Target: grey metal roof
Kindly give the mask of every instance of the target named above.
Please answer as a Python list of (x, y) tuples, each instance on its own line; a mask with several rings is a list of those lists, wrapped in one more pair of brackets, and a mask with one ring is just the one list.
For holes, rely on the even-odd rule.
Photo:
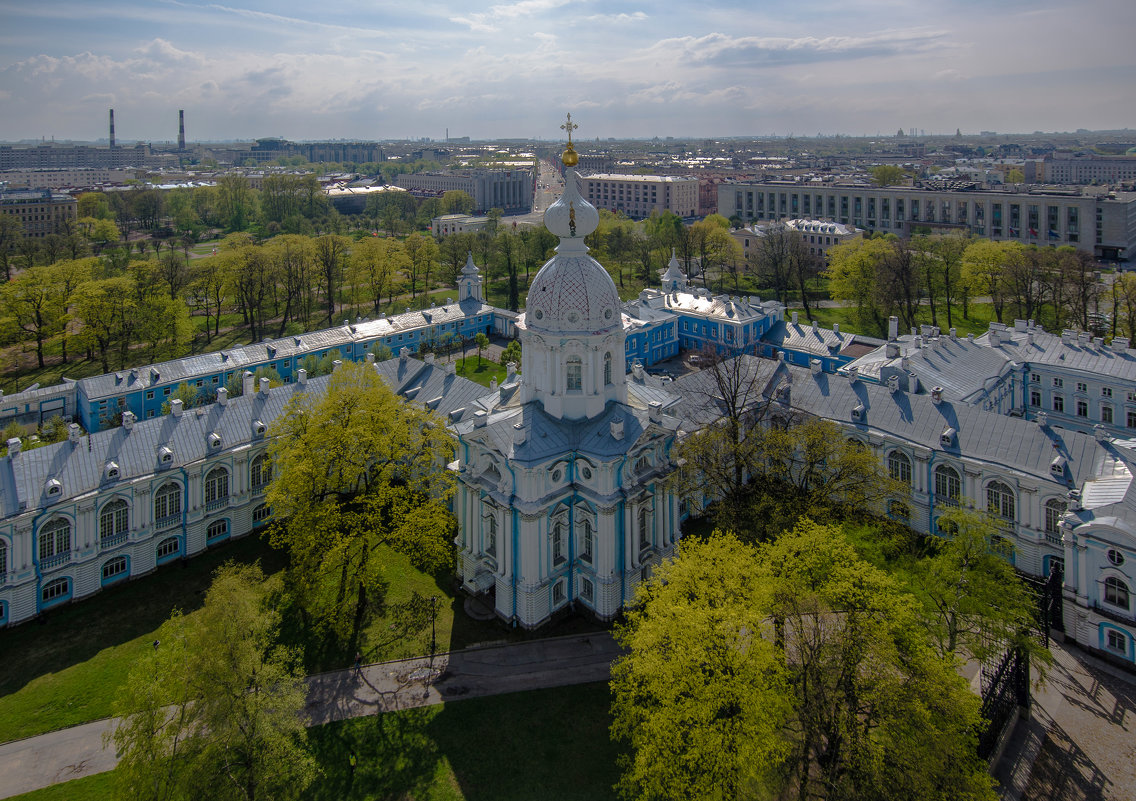
[(476, 409), (478, 399), (491, 394), (486, 387), (473, 381), (449, 372), (447, 365), (440, 363), (429, 364), (408, 357), (407, 359), (395, 358), (377, 364), (376, 368), (396, 393), (424, 406), (436, 412), (448, 421), (456, 422)]
[(814, 329), (811, 325), (782, 321), (778, 321), (762, 336), (761, 341), (774, 346), (829, 357), (839, 355), (851, 346), (858, 344), (874, 347), (882, 344), (882, 340), (844, 332), (838, 332), (818, 326)]
[(997, 332), (1000, 344), (990, 345), (990, 330), (975, 339), (978, 344), (1018, 361), (1046, 365), (1067, 370), (1075, 370), (1136, 383), (1136, 351), (1130, 348), (1115, 348), (1090, 340), (1086, 342), (1070, 336), (1071, 341), (1066, 343), (1060, 335), (1049, 333), (1037, 327), (1025, 330), (1008, 327)]
[[(119, 427), (80, 437), (77, 443), (66, 441), (23, 452), (0, 460), (0, 519), (27, 509), (50, 505), (97, 491), (108, 491), (127, 484), (133, 479), (171, 471), (209, 456), (243, 447), (263, 437), (254, 432), (254, 423), (258, 421), (268, 425), (279, 416), (288, 400), (298, 392), (325, 392), (329, 376), (313, 378), (305, 384), (289, 384), (270, 390), (267, 395), (256, 393), (231, 399), (223, 406), (217, 403), (185, 411), (179, 416), (169, 415), (135, 423), (131, 431)], [(104, 468), (108, 461), (116, 462), (120, 472), (117, 481), (104, 480)], [(59, 481), (62, 488), (60, 494), (49, 499), (46, 493), (47, 482), (52, 479)], [(159, 463), (159, 450), (164, 446), (172, 451), (172, 460), (164, 466)], [(221, 437), (219, 449), (210, 448), (209, 435), (215, 433)]]

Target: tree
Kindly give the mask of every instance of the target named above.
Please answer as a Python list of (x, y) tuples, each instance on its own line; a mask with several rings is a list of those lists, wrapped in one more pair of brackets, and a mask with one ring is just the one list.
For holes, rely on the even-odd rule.
[(205, 317), (205, 327), (206, 341), (210, 342), (213, 336), (219, 335), (220, 318), (227, 288), (227, 275), (224, 260), (217, 256), (208, 256), (190, 263), (190, 295), (198, 306), (202, 307)]
[(474, 340), (477, 348), (478, 358), (478, 365), (480, 366), (482, 362), (481, 358), (483, 350), (489, 347), (490, 342), (488, 336), (483, 332), (479, 332), (475, 335)]
[(430, 237), (422, 235), (416, 232), (407, 236), (403, 243), (409, 263), (408, 275), (412, 299), (416, 296), (419, 276), (422, 278), (422, 287), (424, 291), (429, 292), (429, 278), (432, 267), (436, 264), (439, 258), (439, 249), (437, 243)]
[(833, 299), (854, 302), (859, 324), (865, 330), (875, 334), (882, 334), (886, 332), (888, 314), (885, 306), (880, 302), (879, 291), (881, 287), (879, 279), (880, 263), (891, 254), (891, 244), (884, 238), (864, 239), (860, 238), (833, 247), (829, 252), (829, 265), (826, 273), (830, 280), (830, 292)]
[(519, 366), (521, 363), (521, 345), (519, 340), (511, 340), (502, 352), (500, 361), (502, 365), (513, 363)]
[(1024, 183), (1025, 179), (1024, 172), (1018, 168), (1012, 168), (1006, 172), (1005, 183), (1016, 184)]
[(274, 476), (266, 497), (279, 522), (271, 533), (274, 544), (287, 549), (291, 558), (291, 585), (317, 628), (343, 641), (356, 632), (368, 613), (382, 603), (383, 545), (407, 555), (419, 569), (436, 570), (452, 565), (452, 538), (456, 524), (444, 503), (453, 490), (453, 477), (441, 467), (452, 459), (454, 445), (442, 422), (430, 412), (403, 401), (386, 387), (374, 367), (365, 363), (346, 363), (332, 374), (327, 392), (317, 397), (296, 393), (272, 427)]
[(134, 281), (128, 275), (114, 278), (88, 281), (79, 286), (74, 294), (76, 315), (81, 322), (80, 341), (98, 351), (103, 373), (110, 372), (109, 355), (112, 348), (118, 347), (120, 354), (120, 365), (124, 367), (126, 352), (131, 342), (136, 306)]
[(441, 200), (441, 209), (443, 214), (471, 214), (475, 208), (475, 201), (473, 197), (464, 191), (458, 190), (450, 190), (443, 193)]
[(1022, 248), (1021, 243), (1009, 241), (1002, 242), (980, 239), (970, 244), (963, 253), (963, 273), (964, 279), (976, 294), (990, 295), (997, 321), (1002, 323), (1006, 297), (1006, 265), (1013, 260), (1021, 258)]
[(935, 647), (941, 655), (985, 660), (1010, 644), (1022, 647), (1039, 656), (1041, 664), (1049, 660), (1049, 655), (1030, 634), (1036, 629), (1037, 602), (1032, 593), (1018, 577), (1009, 559), (1008, 545), (997, 534), (997, 524), (982, 513), (964, 508), (952, 508), (943, 513), (935, 522), (942, 535), (934, 555), (917, 563), (912, 584), (925, 606), (925, 619)]
[(872, 178), (873, 184), (879, 187), (885, 187), (901, 184), (908, 176), (907, 171), (900, 167), (895, 165), (877, 165), (871, 169), (870, 173)]
[(243, 231), (255, 211), (255, 195), (245, 175), (237, 173), (222, 175), (217, 182), (217, 212), (223, 225), (230, 231)]
[(145, 801), (200, 798), (233, 799), (296, 799), (316, 777), (317, 769), (308, 745), (303, 713), (306, 693), (299, 650), (277, 645), (279, 618), (259, 567), (226, 565), (217, 572), (200, 611), (188, 616), (176, 612), (159, 631), (158, 639), (138, 659), (116, 701), (115, 712), (121, 718), (112, 738), (121, 758), (114, 774), (120, 796)]
[(27, 337), (35, 341), (38, 366), (44, 368), (44, 343), (47, 338), (59, 330), (65, 311), (54, 282), (50, 280), (51, 269), (44, 266), (33, 266), (17, 276), (15, 280), (0, 288), (0, 306), (11, 318), (19, 330)]
[(332, 324), (335, 311), (335, 303), (341, 287), (345, 259), (350, 247), (350, 240), (343, 236), (335, 234), (329, 234), (315, 238), (314, 245), (316, 261), (320, 268), (320, 276), (326, 305), (328, 326)]
[(11, 259), (23, 237), (23, 226), (18, 216), (7, 214), (0, 214), (0, 266), (3, 270), (5, 281), (11, 280)]
[(993, 781), (976, 753), (980, 705), (950, 658), (942, 658), (930, 646), (916, 614), (917, 604), (889, 576), (860, 559), (839, 529), (806, 520), (775, 542), (753, 550), (721, 534), (705, 542), (683, 540), (677, 558), (661, 565), (641, 589), (617, 636), (628, 652), (613, 666), (613, 735), (631, 744), (619, 787), (627, 798), (943, 799), (994, 799)]

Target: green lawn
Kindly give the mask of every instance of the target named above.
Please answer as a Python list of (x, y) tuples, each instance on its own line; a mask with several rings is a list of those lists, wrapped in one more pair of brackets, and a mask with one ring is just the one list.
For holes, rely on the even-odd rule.
[[(618, 778), (616, 759), (623, 750), (609, 739), (610, 701), (607, 684), (599, 683), (452, 702), (442, 705), (350, 720), (314, 728), (309, 733), (322, 775), (304, 796), (312, 801), (339, 801), (395, 799), (402, 801), (600, 801), (617, 798), (611, 787)], [(83, 800), (109, 797), (112, 791), (113, 774), (105, 773), (19, 796), (20, 801)], [(353, 777), (349, 767), (349, 754), (355, 753), (358, 765)]]
[(483, 354), (479, 366), (475, 348), (473, 348), (467, 357), (463, 360), (459, 353), (454, 355), (456, 362), (456, 370), (457, 374), (466, 378), (488, 386), (491, 379), (496, 378), (499, 384), (505, 380), (507, 372), (505, 367), (490, 360)]
[[(836, 308), (819, 308), (811, 307), (812, 316), (824, 327), (831, 328), (834, 323), (838, 323), (843, 331), (879, 337), (886, 336), (886, 332), (863, 330), (859, 323), (855, 309), (850, 307)], [(978, 335), (988, 331), (990, 321), (995, 319), (992, 304), (970, 303), (968, 309), (968, 318), (963, 318), (960, 310), (953, 310), (951, 321), (961, 338), (971, 333)], [(799, 312), (799, 320), (803, 323), (808, 320), (802, 307), (793, 306), (786, 310), (786, 319), (790, 319), (793, 311)], [(932, 324), (929, 307), (923, 306), (919, 318), (919, 324)], [(946, 315), (941, 310), (937, 316), (939, 326), (945, 334), (948, 330)]]

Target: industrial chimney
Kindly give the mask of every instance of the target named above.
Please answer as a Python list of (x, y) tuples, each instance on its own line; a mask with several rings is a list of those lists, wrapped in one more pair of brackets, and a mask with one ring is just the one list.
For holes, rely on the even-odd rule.
[(184, 110), (179, 110), (179, 123), (178, 146), (178, 150), (185, 151), (185, 138), (184, 115)]
[(112, 150), (115, 146), (115, 134), (114, 109), (109, 109), (109, 146)]

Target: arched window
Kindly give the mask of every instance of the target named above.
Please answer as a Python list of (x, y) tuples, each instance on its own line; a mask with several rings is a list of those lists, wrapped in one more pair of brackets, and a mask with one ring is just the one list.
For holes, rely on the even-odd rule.
[(986, 489), (987, 501), (987, 510), (991, 514), (1006, 521), (1014, 521), (1016, 517), (1015, 496), (1011, 488), (1002, 482), (994, 481), (989, 484)]
[(253, 509), (252, 515), (252, 519), (254, 523), (262, 523), (268, 519), (271, 515), (270, 507), (266, 504), (262, 504)]
[(1059, 529), (1059, 524), (1061, 517), (1065, 512), (1067, 508), (1067, 503), (1059, 499), (1049, 499), (1045, 505), (1045, 531), (1049, 534), (1057, 534)]
[(99, 535), (100, 543), (105, 543), (113, 538), (126, 534), (128, 530), (128, 503), (122, 499), (116, 499), (106, 504), (101, 510), (99, 518)]
[(565, 552), (564, 531), (564, 522), (557, 520), (553, 525), (551, 537), (552, 541), (553, 564), (558, 565), (564, 562), (566, 558)]
[(212, 521), (207, 528), (207, 542), (218, 540), (227, 537), (229, 533), (229, 521), (226, 519)]
[(267, 454), (261, 454), (254, 459), (250, 466), (250, 486), (254, 491), (264, 489), (272, 479), (272, 470)]
[(609, 386), (613, 384), (612, 371), (612, 353), (606, 352), (604, 358), (604, 385)]
[(578, 357), (574, 356), (568, 358), (566, 363), (567, 367), (566, 380), (566, 390), (570, 392), (577, 392), (582, 391), (582, 360)]
[(897, 450), (892, 450), (888, 456), (888, 469), (890, 477), (905, 484), (911, 485), (911, 462), (908, 456), (901, 451)]
[(496, 556), (497, 524), (497, 520), (495, 514), (489, 514), (486, 518), (485, 553), (490, 556)]
[(156, 523), (160, 525), (164, 522), (181, 517), (181, 498), (182, 494), (180, 486), (173, 482), (167, 482), (154, 495), (154, 518)]
[(170, 537), (161, 541), (157, 547), (156, 552), (156, 557), (159, 562), (181, 553), (180, 540), (176, 537)]
[(1110, 576), (1104, 580), (1104, 600), (1108, 603), (1126, 610), (1129, 608), (1130, 598), (1129, 589), (1126, 583), (1118, 578)]
[(0, 584), (2, 584), (5, 576), (8, 571), (7, 559), (8, 553), (8, 547), (6, 541), (0, 539)]
[(652, 533), (650, 529), (650, 520), (648, 510), (646, 506), (641, 506), (638, 513), (639, 546), (641, 550), (651, 547), (652, 537)]
[(222, 467), (216, 467), (207, 474), (205, 481), (205, 501), (207, 505), (213, 503), (227, 500), (229, 493), (229, 475), (227, 470)]
[(105, 582), (116, 578), (125, 576), (128, 569), (128, 562), (126, 556), (119, 556), (107, 561), (102, 568), (102, 580)]
[(69, 553), (71, 549), (70, 539), (71, 527), (70, 522), (63, 518), (55, 518), (41, 527), (39, 537), (39, 561), (42, 562), (53, 557), (64, 555)]
[(64, 577), (52, 581), (44, 585), (41, 592), (41, 599), (44, 604), (59, 600), (64, 600), (70, 596), (70, 578)]
[(590, 520), (584, 519), (580, 524), (580, 560), (591, 563), (594, 557), (594, 546), (595, 534), (593, 526)]
[(954, 468), (947, 465), (938, 465), (934, 471), (936, 501), (946, 505), (957, 506), (961, 495), (961, 479), (958, 472)]

